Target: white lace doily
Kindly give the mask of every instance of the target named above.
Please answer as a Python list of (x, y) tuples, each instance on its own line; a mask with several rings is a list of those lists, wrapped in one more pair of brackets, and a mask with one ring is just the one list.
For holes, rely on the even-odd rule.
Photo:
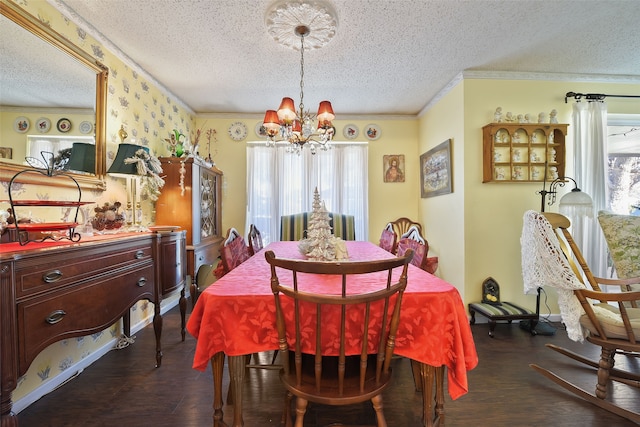
[(583, 341), (585, 334), (579, 322), (580, 316), (585, 313), (578, 300), (573, 293), (573, 289), (584, 289), (585, 285), (576, 277), (560, 246), (558, 239), (551, 225), (545, 217), (536, 211), (530, 210), (524, 214), (521, 240), (522, 270), (525, 294), (537, 293), (539, 287), (550, 286), (557, 289), (558, 297), (558, 304), (561, 312), (562, 320), (566, 327), (569, 338), (575, 341)]

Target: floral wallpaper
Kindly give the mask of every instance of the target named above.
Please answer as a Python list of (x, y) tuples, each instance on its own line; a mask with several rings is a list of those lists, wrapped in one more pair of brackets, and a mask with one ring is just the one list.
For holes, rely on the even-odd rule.
[[(129, 136), (125, 142), (146, 146), (156, 156), (170, 155), (165, 140), (175, 128), (185, 135), (190, 135), (195, 123), (195, 116), (188, 108), (184, 107), (179, 99), (153, 83), (152, 78), (145, 77), (97, 40), (46, 1), (30, 0), (19, 0), (15, 3), (92, 55), (109, 68), (107, 106), (107, 169), (114, 159), (120, 140), (118, 133), (122, 125)], [(19, 400), (23, 398), (28, 405), (30, 398), (25, 398), (28, 394), (37, 395), (39, 387), (63, 373), (111, 342), (120, 335), (121, 327), (119, 323), (97, 334), (54, 343), (37, 356), (27, 373), (20, 379), (17, 389), (13, 392), (14, 410), (20, 410)], [(97, 191), (90, 195), (99, 207), (106, 202), (126, 200), (126, 189), (124, 180), (107, 177), (107, 189), (103, 192)], [(55, 199), (64, 200), (71, 196), (69, 190), (51, 187), (38, 187), (24, 185), (14, 190), (41, 199)], [(144, 300), (135, 304), (131, 311), (131, 326), (149, 324), (153, 315), (153, 305)], [(154, 220), (154, 206), (151, 200), (143, 198), (143, 224), (152, 224)], [(8, 198), (6, 182), (0, 188), (0, 198)], [(166, 304), (175, 304), (177, 297), (162, 301)]]

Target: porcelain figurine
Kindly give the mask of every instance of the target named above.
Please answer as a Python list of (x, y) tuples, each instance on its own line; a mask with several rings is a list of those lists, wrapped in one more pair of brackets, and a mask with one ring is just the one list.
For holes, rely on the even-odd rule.
[(502, 109), (501, 107), (497, 107), (494, 114), (494, 122), (497, 123), (503, 122), (502, 113)]

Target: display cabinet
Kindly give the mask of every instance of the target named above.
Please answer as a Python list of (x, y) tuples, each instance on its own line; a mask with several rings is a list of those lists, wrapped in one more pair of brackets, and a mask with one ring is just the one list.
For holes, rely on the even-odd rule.
[(219, 169), (193, 157), (186, 158), (172, 157), (160, 157), (165, 183), (160, 196), (156, 203), (156, 224), (180, 226), (186, 233), (187, 273), (191, 278), (191, 295), (195, 294), (196, 283), (195, 278), (199, 267), (204, 264), (214, 264), (218, 259), (223, 238), (221, 227), (221, 190), (223, 173)]
[(483, 182), (533, 182), (544, 181), (545, 173), (548, 181), (565, 175), (565, 140), (568, 124), (538, 123), (492, 123), (483, 127)]

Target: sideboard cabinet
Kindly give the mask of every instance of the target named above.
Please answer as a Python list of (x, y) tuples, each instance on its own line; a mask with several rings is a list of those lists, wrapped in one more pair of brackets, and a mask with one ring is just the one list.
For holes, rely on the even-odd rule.
[(568, 124), (536, 123), (509, 123), (492, 123), (483, 127), (483, 182), (531, 182), (544, 181), (546, 172), (546, 179), (550, 181), (556, 178), (564, 176), (565, 168), (565, 140)]
[(196, 295), (196, 277), (199, 267), (205, 264), (213, 264), (218, 259), (223, 238), (221, 227), (221, 200), (222, 172), (214, 166), (210, 166), (201, 160), (192, 158), (160, 157), (165, 183), (156, 204), (156, 225), (174, 225), (179, 226), (186, 231), (187, 274), (191, 276), (191, 296)]
[(185, 295), (186, 277), (186, 230), (174, 232), (157, 232), (160, 236), (160, 260), (158, 272), (160, 278), (162, 294), (163, 298), (172, 293), (180, 291), (179, 305), (181, 316), (181, 331), (182, 341), (185, 341), (186, 331), (186, 299)]
[(101, 236), (76, 243), (31, 243), (22, 247), (17, 243), (0, 244), (0, 372), (0, 410), (2, 426), (17, 425), (17, 418), (11, 414), (12, 403), (11, 395), (20, 377), (25, 374), (36, 355), (52, 343), (65, 339), (88, 335), (105, 329), (123, 317), (137, 301), (146, 299), (154, 304), (153, 324), (156, 337), (156, 366), (160, 366), (162, 357), (161, 344), (162, 318), (160, 314), (162, 291), (157, 277), (160, 239), (155, 233), (133, 233), (124, 235)]

